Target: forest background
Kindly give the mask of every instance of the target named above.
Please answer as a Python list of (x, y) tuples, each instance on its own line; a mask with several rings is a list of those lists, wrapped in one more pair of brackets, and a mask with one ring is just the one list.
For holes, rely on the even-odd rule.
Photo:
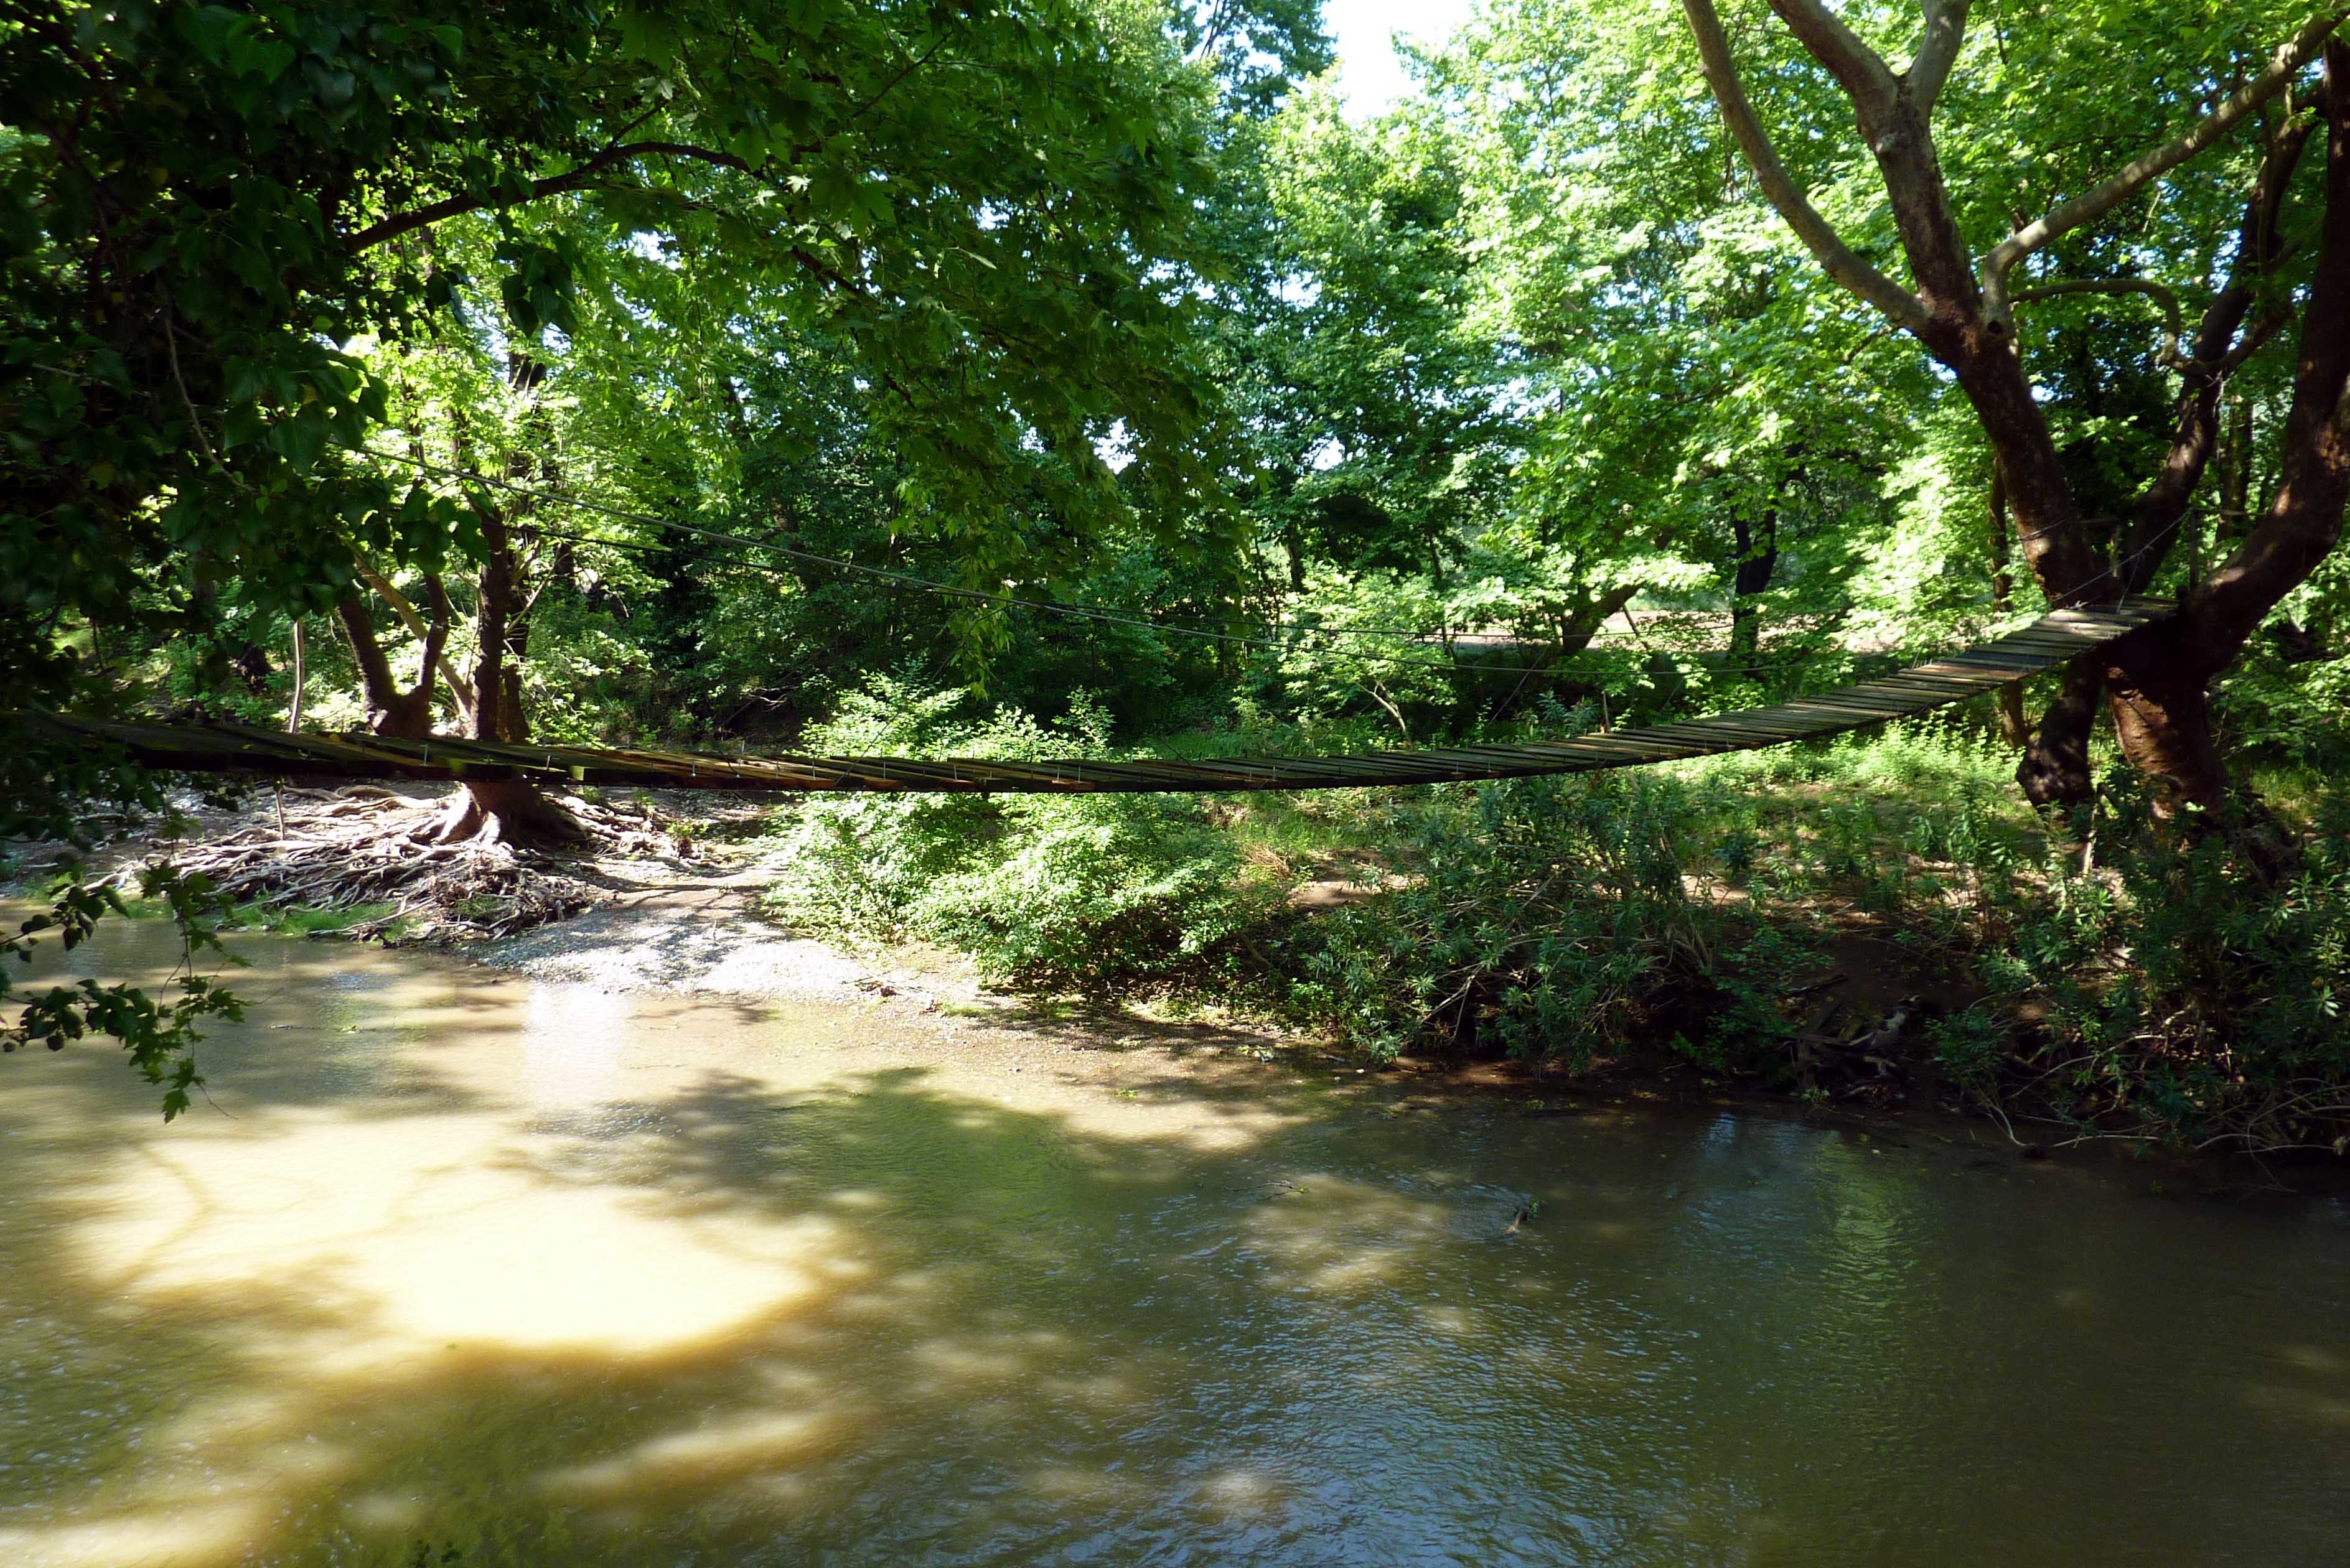
[[(626, 745), (1018, 756), (1294, 752), (1570, 734), (1825, 691), (2061, 605), (2146, 591), (2181, 599), (2171, 628), (1943, 716), (1829, 744), (1586, 780), (1253, 798), (862, 797), (777, 806), (778, 918), (846, 938), (950, 943), (1006, 987), (1206, 1001), (1265, 1012), (1368, 1054), (1504, 1052), (1578, 1070), (1635, 1054), (1824, 1097), (1932, 1091), (2085, 1136), (2344, 1152), (2350, 1131), (2350, 1042), (2339, 1014), (2350, 924), (2350, 573), (2337, 546), (2350, 480), (2350, 122), (2336, 13), (2274, 0), (1728, 5), (1700, 0), (1492, 0), (1376, 115), (1347, 113), (1312, 0), (1014, 0), (1014, 4), (203, 5), (161, 0), (107, 8), (26, 3), (0, 17), (0, 262), (9, 272), (0, 374), (0, 836), (73, 845), (163, 803), (162, 782), (27, 724), (34, 708)], [(8, 1046), (110, 1034), (183, 1106), (201, 1020), (234, 1002), (195, 971), (170, 999), (101, 984), (9, 994)], [(435, 839), (557, 845), (583, 829), (563, 803), (488, 785), (460, 791)], [(122, 896), (59, 865), (14, 950), (78, 940)], [(215, 888), (162, 870), (145, 888), (200, 940), (224, 915)]]

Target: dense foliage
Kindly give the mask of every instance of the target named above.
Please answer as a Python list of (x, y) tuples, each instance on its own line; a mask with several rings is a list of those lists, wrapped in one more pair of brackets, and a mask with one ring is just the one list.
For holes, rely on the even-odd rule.
[[(1950, 1083), (2098, 1126), (2305, 1144), (2341, 1106), (2342, 826), (2350, 571), (2335, 544), (2350, 484), (2350, 63), (2288, 0), (1715, 6), (1710, 0), (1494, 0), (1378, 115), (1345, 105), (1306, 0), (450, 5), (42, 2), (0, 17), (0, 836), (86, 846), (107, 800), (158, 809), (157, 781), (28, 741), (9, 714), (33, 705), (163, 711), (414, 734), (1017, 755), (1327, 747), (1568, 733), (1824, 689), (2068, 599), (2141, 590), (2182, 597), (2175, 632), (2002, 693), (1940, 728), (1766, 762), (1373, 801), (855, 799), (781, 813), (793, 866), (776, 906), (800, 924), (965, 947), (1000, 983), (1103, 992), (1144, 984), (1249, 1003), (1373, 1051), (1494, 1049), (1580, 1064), (1646, 1046), (1802, 1088), (1827, 1084), (1812, 991), (1856, 933), (1899, 950)], [(46, 992), (10, 1041), (119, 1033), (142, 1064), (176, 1073), (210, 991), (150, 1013), (120, 996)], [(456, 828), (563, 825), (482, 791)], [(47, 850), (78, 935), (105, 899)], [(2117, 170), (2194, 131), (2156, 178), (2100, 196)]]

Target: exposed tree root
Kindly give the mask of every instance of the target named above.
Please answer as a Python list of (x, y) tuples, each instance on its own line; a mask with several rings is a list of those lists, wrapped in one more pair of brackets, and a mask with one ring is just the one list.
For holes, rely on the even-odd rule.
[(2350, 1088), (2337, 1081), (2304, 1075), (2253, 1085), (2223, 1071), (2196, 1077), (2194, 1067), (2215, 1053), (2208, 1043), (2182, 1049), (2175, 1039), (2149, 1033), (2128, 1043), (2137, 1054), (2125, 1055), (2116, 1045), (2060, 1060), (2011, 1061), (1994, 1081), (1965, 1090), (1960, 1108), (1983, 1111), (2000, 1122), (2016, 1143), (2016, 1124), (2044, 1128), (2047, 1146), (2060, 1148), (2099, 1141), (2168, 1147), (2196, 1153), (2221, 1152), (2262, 1157), (2350, 1154)]
[(267, 795), (253, 825), (209, 841), (173, 848), (168, 857), (184, 871), (203, 874), (236, 900), (265, 906), (338, 909), (388, 903), (391, 913), (346, 929), (344, 935), (406, 943), (495, 938), (577, 913), (605, 899), (605, 890), (579, 876), (581, 858), (597, 855), (639, 857), (673, 852), (671, 841), (649, 805), (599, 805), (574, 796), (560, 803), (581, 832), (571, 854), (508, 843), (495, 815), (481, 817), (479, 830), (452, 837), (452, 805), (359, 784), (336, 792), (286, 790), (281, 816)]

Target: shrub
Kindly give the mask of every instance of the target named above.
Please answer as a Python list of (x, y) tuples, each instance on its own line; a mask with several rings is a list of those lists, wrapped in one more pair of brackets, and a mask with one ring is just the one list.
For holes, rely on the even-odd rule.
[[(2106, 779), (2090, 848), (2035, 818), (2012, 791), (2008, 754), (1960, 731), (1914, 724), (1865, 738), (1659, 769), (1235, 805), (1181, 795), (856, 795), (815, 799), (783, 820), (795, 854), (777, 904), (801, 924), (876, 935), (924, 937), (972, 952), (990, 981), (1036, 990), (1100, 991), (1143, 982), (1245, 1000), (1378, 1057), (1414, 1049), (1493, 1051), (1576, 1066), (1644, 1047), (1674, 1049), (1711, 1068), (1787, 1083), (1798, 1033), (1787, 1000), (1826, 971), (1817, 940), (1832, 924), (1890, 938), (1910, 950), (1922, 989), (1955, 1000), (1926, 1036), (1950, 1082), (2022, 1113), (2065, 1117), (2082, 1131), (2280, 1147), (2333, 1144), (2350, 1119), (2350, 1039), (2341, 1014), (2350, 960), (2350, 794), (2320, 779), (2304, 803), (2316, 826), (2286, 875), (2231, 836), (2158, 820), (2126, 772)], [(1083, 700), (1055, 726), (950, 691), (872, 680), (809, 743), (824, 751), (1022, 757), (1110, 754), (1106, 718)], [(1314, 917), (1287, 913), (1279, 894), (1299, 862), (1367, 845), (1399, 885)], [(1189, 737), (1184, 750), (1223, 750), (1237, 738)]]
[[(1040, 990), (1100, 991), (1115, 983), (1165, 980), (1200, 970), (1274, 908), (1274, 892), (1250, 875), (1232, 837), (1216, 829), (1198, 796), (906, 794), (817, 797), (786, 819), (790, 869), (774, 895), (781, 916), (812, 929), (934, 940), (972, 952), (989, 981)], [(1018, 759), (1108, 755), (1107, 714), (1082, 697), (1057, 727), (1005, 709), (973, 720), (976, 700), (968, 691), (927, 691), (899, 679), (876, 678), (845, 701), (837, 719), (809, 735), (808, 746), (826, 753)]]
[(1419, 876), (1411, 885), (1335, 915), (1305, 937), (1301, 976), (1289, 993), (1296, 1012), (1361, 1048), (1386, 1056), (1432, 1039), (1585, 1064), (1594, 1056), (1668, 1035), (1711, 1064), (1762, 1060), (1787, 1033), (1776, 1004), (1811, 953), (1790, 931), (1765, 929), (1751, 905), (1715, 879), (1701, 846), (1720, 843), (1710, 794), (1668, 775), (1618, 773), (1585, 778), (1540, 778), (1480, 785), (1394, 812), (1390, 826)]
[(2345, 975), (2350, 975), (2350, 797), (2329, 795), (2293, 865), (2281, 871), (2259, 839), (2156, 818), (2135, 775), (2117, 772), (2106, 780), (2097, 849), (2102, 865), (2073, 854), (2051, 858), (2044, 879), (2022, 898), (2012, 937), (1983, 947), (1977, 967), (2021, 1044), (2006, 1077), (2029, 1082), (2076, 1123), (2168, 1139), (2236, 1140), (2270, 1148), (2334, 1143), (2350, 1109), (2350, 1032), (2343, 1018)]

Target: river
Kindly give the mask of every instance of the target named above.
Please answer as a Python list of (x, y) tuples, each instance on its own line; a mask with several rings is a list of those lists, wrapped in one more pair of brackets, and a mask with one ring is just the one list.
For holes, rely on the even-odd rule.
[[(1014, 1033), (881, 1003), (826, 1006), (634, 995), (497, 975), (447, 958), (245, 936), (247, 1016), (203, 1046), (211, 1096), (170, 1127), (115, 1053), (90, 1044), (0, 1061), (0, 1562), (11, 1564), (2339, 1564), (2350, 1555), (2350, 1213), (2335, 1201), (2210, 1198), (2108, 1160), (2022, 1161), (1990, 1129), (1827, 1127), (1730, 1109), (1557, 1108), (1236, 1054), (1204, 1028), (1141, 1046), (1050, 1020)], [(168, 931), (146, 921), (108, 938), (104, 961), (128, 975), (166, 961)]]

